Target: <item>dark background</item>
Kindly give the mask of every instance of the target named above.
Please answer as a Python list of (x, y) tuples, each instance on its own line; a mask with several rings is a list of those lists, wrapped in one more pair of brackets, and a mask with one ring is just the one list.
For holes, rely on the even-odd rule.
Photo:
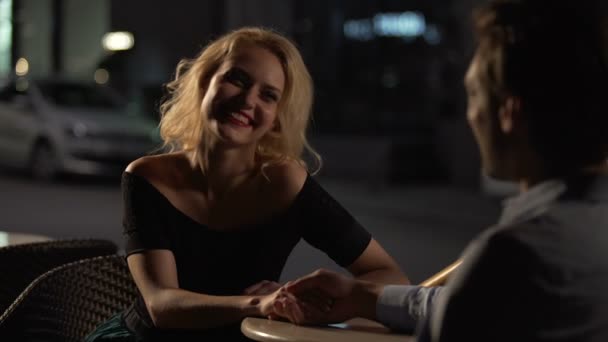
[[(492, 196), (495, 184), (481, 178), (477, 149), (465, 120), (465, 100), (462, 79), (474, 46), (470, 28), (470, 12), (480, 0), (307, 0), (171, 0), (0, 0), (3, 9), (10, 8), (10, 45), (0, 46), (0, 77), (10, 77), (18, 58), (27, 58), (31, 77), (66, 77), (91, 81), (96, 70), (105, 69), (109, 74), (108, 85), (126, 95), (144, 114), (158, 119), (158, 105), (163, 93), (163, 84), (170, 80), (180, 59), (194, 57), (207, 42), (229, 30), (248, 25), (260, 25), (278, 30), (293, 39), (298, 45), (314, 79), (316, 93), (313, 123), (309, 134), (312, 144), (323, 156), (325, 165), (319, 176), (321, 183), (353, 213), (398, 260), (413, 280), (420, 281), (455, 259), (468, 240), (496, 219), (499, 202)], [(0, 230), (34, 232), (56, 237), (83, 236), (107, 237), (121, 244), (121, 203), (117, 177), (99, 179), (66, 176), (52, 183), (38, 183), (12, 170), (0, 174)], [(323, 256), (301, 244), (290, 260), (284, 276), (288, 278), (321, 266), (336, 267)], [(127, 31), (133, 34), (136, 44), (129, 51), (107, 52), (101, 46), (102, 35), (111, 31)], [(402, 36), (389, 36), (378, 28), (381, 18), (395, 18), (400, 15), (410, 21), (394, 21), (388, 27)], [(359, 36), (352, 36), (352, 27), (358, 28)]]

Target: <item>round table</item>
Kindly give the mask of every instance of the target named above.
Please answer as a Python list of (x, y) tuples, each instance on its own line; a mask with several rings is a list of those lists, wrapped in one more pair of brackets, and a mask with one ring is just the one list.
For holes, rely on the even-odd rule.
[(415, 338), (413, 336), (394, 333), (379, 323), (365, 319), (359, 318), (353, 319), (341, 324), (326, 326), (300, 326), (292, 324), (288, 322), (267, 320), (267, 319), (249, 317), (243, 320), (241, 327), (242, 332), (251, 339), (258, 341), (287, 342), (310, 342), (333, 341), (338, 342), (342, 341), (351, 342), (414, 342)]
[(34, 234), (21, 233), (0, 231), (0, 247), (3, 247), (13, 245), (29, 243), (36, 242), (42, 242), (52, 240), (52, 238), (46, 236)]

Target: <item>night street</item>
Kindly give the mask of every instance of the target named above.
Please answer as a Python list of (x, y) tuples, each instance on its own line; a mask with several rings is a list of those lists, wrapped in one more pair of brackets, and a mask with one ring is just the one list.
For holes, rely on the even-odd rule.
[(428, 1), (162, 0), (0, 0), (0, 247), (0, 284), (0, 340), (39, 341), (306, 341), (524, 341), (561, 339), (608, 342), (608, 163), (608, 0), (456, 0)]
[[(354, 215), (395, 258), (414, 282), (419, 282), (453, 261), (471, 238), (478, 232), (496, 219), (498, 214), (498, 204), (468, 190), (460, 190), (443, 186), (420, 186), (373, 190), (361, 183), (348, 183), (322, 179), (321, 183)], [(4, 171), (0, 176), (0, 230), (43, 234), (57, 238), (79, 237), (83, 238), (92, 237), (110, 239), (122, 247), (121, 229), (121, 197), (118, 179), (95, 179), (63, 180), (48, 184), (35, 183), (27, 178)], [(301, 242), (288, 261), (283, 276), (285, 280), (301, 275), (320, 267), (336, 268), (335, 264), (321, 253)]]

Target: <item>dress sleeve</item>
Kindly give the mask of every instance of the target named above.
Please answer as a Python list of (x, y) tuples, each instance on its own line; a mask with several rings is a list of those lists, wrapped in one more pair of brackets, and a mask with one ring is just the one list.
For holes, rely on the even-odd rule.
[(352, 264), (363, 252), (367, 247), (371, 239), (370, 233), (362, 227), (348, 211), (343, 207), (309, 175), (304, 185), (294, 203), (294, 208), (297, 216), (296, 223), (300, 231), (301, 236), (311, 245), (324, 252), (340, 266), (346, 267)]
[(164, 202), (166, 200), (161, 193), (144, 178), (137, 175), (125, 172), (122, 178), (123, 206), (123, 231), (126, 241), (125, 251), (127, 255), (153, 249), (172, 249), (169, 237), (167, 233), (167, 222), (163, 214)]

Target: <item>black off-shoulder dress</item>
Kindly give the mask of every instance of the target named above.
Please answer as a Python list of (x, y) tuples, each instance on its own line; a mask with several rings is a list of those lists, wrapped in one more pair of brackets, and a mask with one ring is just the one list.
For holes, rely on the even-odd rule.
[[(168, 249), (174, 254), (180, 288), (191, 291), (213, 295), (241, 295), (244, 289), (262, 280), (278, 281), (287, 258), (301, 238), (325, 253), (342, 267), (348, 266), (360, 256), (371, 240), (371, 235), (309, 175), (301, 190), (287, 210), (263, 222), (252, 223), (236, 230), (226, 231), (214, 230), (195, 221), (173, 206), (168, 199), (143, 177), (125, 172), (122, 179), (124, 206), (123, 222), (127, 255), (155, 249)], [(248, 341), (240, 332), (239, 322), (225, 327), (201, 330), (161, 330), (154, 326), (140, 295), (130, 308), (92, 333), (86, 341), (166, 341)]]

